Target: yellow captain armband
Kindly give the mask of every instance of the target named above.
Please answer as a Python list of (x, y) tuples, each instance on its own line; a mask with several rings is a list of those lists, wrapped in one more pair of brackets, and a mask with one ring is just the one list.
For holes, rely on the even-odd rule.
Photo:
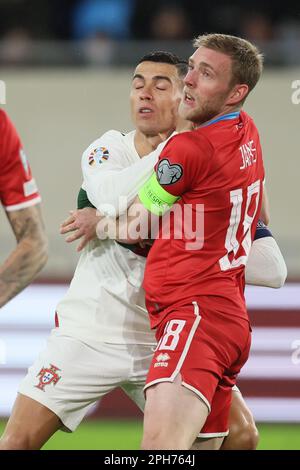
[(139, 191), (138, 195), (144, 207), (152, 213), (160, 216), (169, 210), (176, 201), (180, 198), (169, 193), (161, 186), (157, 180), (155, 172)]

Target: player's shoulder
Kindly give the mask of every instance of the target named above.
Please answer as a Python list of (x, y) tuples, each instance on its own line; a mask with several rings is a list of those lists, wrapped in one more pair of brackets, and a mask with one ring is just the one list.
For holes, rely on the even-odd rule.
[(102, 136), (97, 139), (98, 140), (102, 139), (114, 142), (117, 140), (118, 141), (123, 141), (126, 134), (120, 131), (113, 129), (106, 131)]
[(1, 107), (0, 109), (0, 118), (1, 122), (7, 118), (7, 114)]
[(250, 122), (254, 124), (254, 120), (246, 111), (242, 110), (240, 112), (240, 119), (245, 122)]
[(199, 128), (195, 130), (182, 132), (175, 135), (169, 140), (169, 144), (170, 143), (181, 152), (183, 151), (194, 152), (198, 154), (200, 149), (204, 147), (211, 147), (211, 144), (208, 138), (201, 132), (199, 132)]
[(89, 153), (93, 150), (103, 148), (107, 148), (108, 152), (111, 148), (115, 149), (124, 145), (124, 142), (126, 134), (116, 130), (110, 130), (108, 131), (107, 131), (101, 136), (96, 139), (85, 149), (84, 154)]
[(12, 158), (12, 155), (16, 156), (16, 149), (19, 153), (19, 149), (21, 145), (19, 136), (15, 127), (8, 115), (3, 109), (0, 109), (0, 125), (1, 143), (0, 147), (1, 155), (1, 162), (5, 158)]

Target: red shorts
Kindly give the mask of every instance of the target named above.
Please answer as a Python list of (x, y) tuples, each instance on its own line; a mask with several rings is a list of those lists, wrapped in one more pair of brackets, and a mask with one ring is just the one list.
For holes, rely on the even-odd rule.
[(231, 401), (232, 386), (235, 384), (237, 375), (248, 358), (251, 340), (250, 326), (248, 320), (230, 315), (231, 312), (223, 313), (208, 306), (198, 306), (198, 302), (191, 302), (190, 304), (176, 309), (168, 314), (157, 328), (156, 337), (158, 344), (154, 354), (147, 378), (145, 389), (156, 383), (167, 381), (172, 382), (180, 372), (182, 380), (182, 385), (196, 393), (205, 403), (210, 411), (205, 424), (200, 433), (199, 437), (211, 437), (224, 436), (228, 434), (228, 420)]

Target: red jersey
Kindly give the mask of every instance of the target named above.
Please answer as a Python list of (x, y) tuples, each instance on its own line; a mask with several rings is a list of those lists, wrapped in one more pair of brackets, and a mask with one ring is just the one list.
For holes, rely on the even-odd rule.
[(37, 204), (41, 199), (34, 180), (32, 177), (31, 171), (19, 137), (15, 128), (6, 113), (0, 109), (0, 195), (1, 201), (6, 211), (12, 211), (22, 209)]
[[(184, 305), (186, 301), (195, 300), (202, 296), (212, 299), (217, 309), (224, 308), (233, 315), (247, 318), (244, 296), (244, 269), (254, 235), (260, 211), (263, 188), (264, 172), (261, 147), (258, 132), (252, 119), (243, 111), (239, 113), (232, 113), (217, 119), (193, 131), (180, 134), (173, 137), (164, 148), (155, 167), (157, 180), (162, 188), (169, 194), (180, 197), (170, 224), (170, 237), (162, 238), (162, 227), (158, 238), (151, 249), (147, 260), (144, 281), (144, 287), (146, 294), (146, 303), (150, 316), (152, 327), (156, 327), (175, 305)], [(180, 237), (176, 236), (175, 223), (180, 217), (185, 225), (192, 223), (192, 229), (188, 230)], [(170, 221), (169, 212), (162, 217), (163, 227), (166, 216)], [(183, 211), (178, 216), (177, 208)], [(194, 230), (194, 239), (190, 237)]]

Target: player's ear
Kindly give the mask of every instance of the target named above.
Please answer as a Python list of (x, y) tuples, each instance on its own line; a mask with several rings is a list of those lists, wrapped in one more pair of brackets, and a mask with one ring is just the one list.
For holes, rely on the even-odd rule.
[(244, 84), (236, 84), (229, 95), (229, 97), (226, 104), (229, 105), (236, 105), (243, 101), (246, 97), (249, 92), (249, 88), (248, 85)]

